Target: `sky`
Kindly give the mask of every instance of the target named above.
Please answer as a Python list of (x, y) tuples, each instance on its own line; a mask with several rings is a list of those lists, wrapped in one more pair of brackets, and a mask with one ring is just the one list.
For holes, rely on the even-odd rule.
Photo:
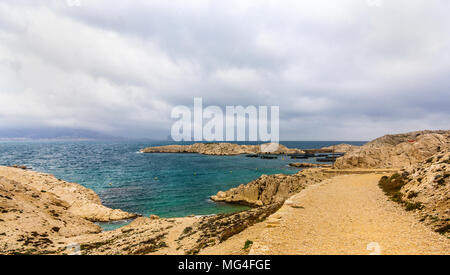
[(107, 1), (103, 0), (18, 0), (12, 1), (0, 0), (0, 128), (43, 128), (54, 127), (86, 129), (124, 137), (166, 139), (175, 120), (171, 118), (171, 110), (178, 105), (193, 106), (194, 97), (202, 97), (204, 106), (215, 105), (224, 108), (228, 105), (280, 106), (280, 140), (369, 140), (390, 133), (398, 133), (423, 129), (450, 129), (450, 1), (383, 0), (301, 1), (267, 0), (170, 0)]

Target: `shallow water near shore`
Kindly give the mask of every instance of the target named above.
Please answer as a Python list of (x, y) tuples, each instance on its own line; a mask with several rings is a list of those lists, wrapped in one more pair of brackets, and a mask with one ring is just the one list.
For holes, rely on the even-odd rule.
[[(292, 160), (284, 155), (274, 159), (248, 158), (244, 156), (208, 156), (196, 154), (146, 154), (138, 153), (139, 149), (150, 146), (173, 144), (173, 142), (119, 141), (121, 142), (78, 141), (70, 142), (0, 142), (0, 165), (26, 165), (36, 171), (48, 173), (66, 181), (75, 182), (92, 189), (100, 196), (104, 205), (147, 216), (153, 214), (163, 217), (181, 217), (193, 214), (204, 215), (235, 212), (248, 209), (244, 206), (212, 202), (209, 197), (221, 190), (226, 190), (251, 181), (264, 174), (275, 174), (279, 173), (290, 174), (297, 173), (299, 169), (287, 166), (292, 162), (316, 162), (314, 158), (306, 160)], [(292, 142), (280, 142), (291, 148), (319, 148), (343, 142)], [(125, 223), (100, 224), (107, 230), (117, 228)], [(344, 142), (359, 145), (365, 142)]]

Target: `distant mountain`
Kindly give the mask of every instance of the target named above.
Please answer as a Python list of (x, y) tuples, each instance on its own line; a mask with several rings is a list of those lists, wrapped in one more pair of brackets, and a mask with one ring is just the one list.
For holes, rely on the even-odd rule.
[(113, 136), (90, 130), (82, 129), (60, 128), (38, 128), (34, 129), (0, 129), (0, 140), (120, 140), (124, 138)]

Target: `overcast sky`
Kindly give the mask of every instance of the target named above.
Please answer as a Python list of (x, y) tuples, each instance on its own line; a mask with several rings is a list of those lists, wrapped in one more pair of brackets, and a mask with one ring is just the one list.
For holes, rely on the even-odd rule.
[(59, 127), (83, 128), (129, 137), (167, 138), (173, 121), (169, 115), (175, 105), (193, 105), (193, 96), (202, 97), (205, 105), (280, 105), (280, 140), (368, 140), (385, 134), (424, 129), (450, 129), (450, 1), (378, 0), (319, 1), (241, 0), (172, 0), (152, 1), (60, 0), (48, 1), (0, 0), (0, 128)]

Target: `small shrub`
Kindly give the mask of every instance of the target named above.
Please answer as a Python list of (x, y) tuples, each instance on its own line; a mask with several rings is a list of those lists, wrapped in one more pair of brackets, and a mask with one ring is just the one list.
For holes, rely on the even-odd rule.
[(253, 244), (253, 241), (249, 240), (247, 240), (244, 245), (243, 249), (246, 250)]
[(406, 211), (410, 211), (418, 209), (419, 210), (423, 208), (423, 205), (419, 202), (412, 203), (408, 202), (406, 202), (405, 205)]
[[(403, 204), (405, 207), (406, 211), (410, 211), (418, 209), (419, 210), (423, 209), (422, 203), (418, 202), (411, 203), (403, 199), (403, 195), (400, 191), (402, 187), (406, 184), (402, 176), (396, 173), (390, 177), (384, 176), (380, 179), (379, 184), (380, 187), (384, 192), (392, 201)], [(418, 194), (414, 192), (408, 194), (409, 199), (416, 197)]]
[(188, 226), (190, 227), (186, 227), (183, 231), (183, 234), (188, 234), (192, 231), (192, 227)]
[(450, 232), (450, 224), (446, 224), (436, 229), (435, 231), (439, 233), (444, 235), (445, 234)]
[(397, 173), (395, 173), (390, 177), (384, 176), (380, 179), (379, 184), (380, 188), (383, 190), (386, 195), (390, 197), (393, 201), (397, 202), (401, 202), (403, 196), (400, 192), (400, 190), (405, 184), (404, 180), (403, 180), (402, 176)]

